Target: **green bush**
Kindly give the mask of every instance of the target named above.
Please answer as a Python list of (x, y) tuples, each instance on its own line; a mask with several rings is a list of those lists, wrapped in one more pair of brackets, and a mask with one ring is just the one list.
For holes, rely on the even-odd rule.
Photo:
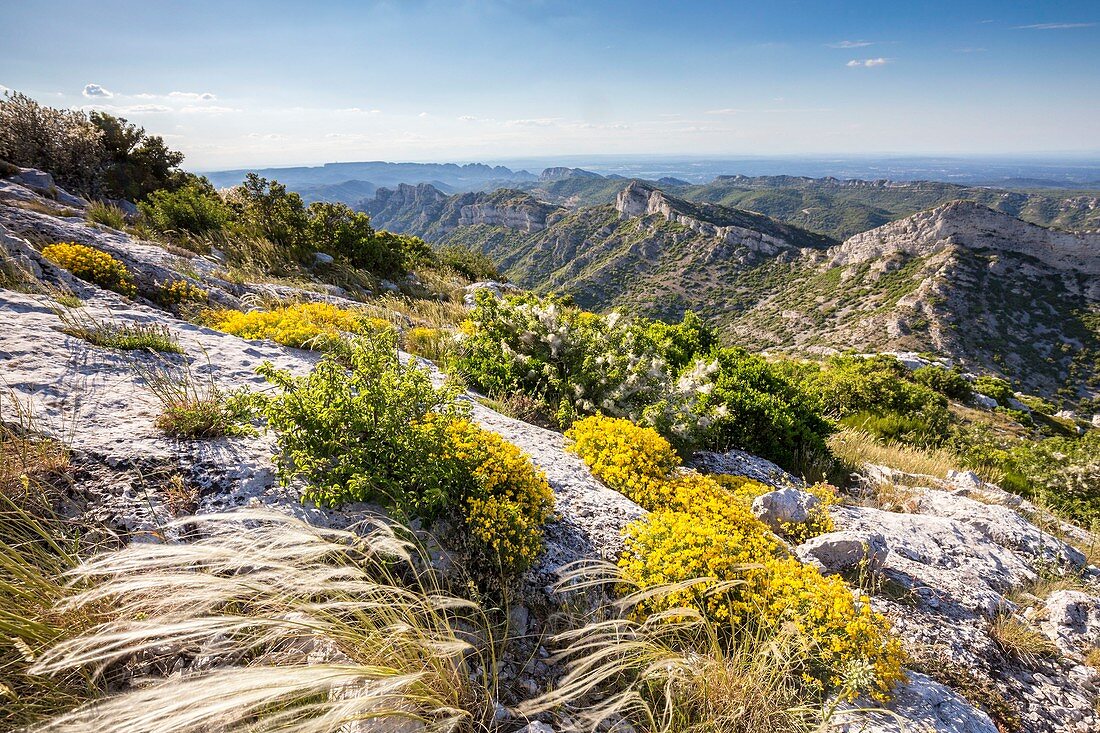
[(741, 349), (716, 349), (716, 335), (694, 314), (688, 313), (679, 324), (597, 315), (534, 296), (516, 296), (498, 300), (485, 290), (477, 295), (476, 306), (463, 328), (464, 337), (457, 365), (470, 382), (494, 397), (520, 391), (540, 401), (557, 416), (560, 427), (567, 427), (578, 417), (597, 414), (619, 417), (659, 430), (682, 454), (699, 447), (719, 449), (741, 448), (789, 465), (799, 453), (825, 449), (824, 440), (831, 429), (812, 398), (779, 369)]
[(958, 369), (948, 369), (934, 365), (928, 365), (919, 368), (912, 372), (911, 376), (912, 380), (952, 399), (963, 401), (969, 400), (972, 395), (972, 389), (970, 384)]
[(1010, 384), (1006, 381), (996, 377), (988, 376), (983, 375), (975, 379), (972, 385), (974, 391), (983, 395), (994, 399), (1002, 405), (1006, 405), (1010, 399), (1014, 397), (1014, 392)]
[(394, 334), (384, 332), (369, 339), (359, 338), (326, 355), (307, 377), (295, 377), (266, 363), (260, 372), (281, 390), (263, 409), (283, 451), (278, 464), (284, 481), (299, 475), (308, 483), (303, 499), (330, 507), (354, 500), (380, 503), (399, 517), (443, 520), (462, 529), (455, 536), (471, 547), (473, 563), (514, 575), (529, 566), (541, 548), (542, 526), (549, 518), (554, 498), (543, 476), (516, 447), (464, 419), (468, 408), (455, 402), (455, 390), (433, 387), (428, 371), (399, 362)]
[(453, 269), (473, 282), (489, 280), (500, 280), (500, 275), (497, 268), (491, 259), (485, 254), (460, 245), (448, 245), (439, 249), (436, 253), (440, 264)]
[(276, 244), (293, 249), (304, 243), (308, 219), (304, 202), (297, 193), (288, 191), (286, 186), (276, 181), (270, 181), (254, 173), (249, 173), (241, 186), (233, 190), (231, 202), (235, 209), (235, 217), (244, 227)]
[(51, 173), (60, 186), (85, 196), (138, 201), (159, 188), (174, 188), (182, 182), (184, 175), (179, 169), (184, 157), (182, 153), (169, 149), (161, 137), (148, 135), (144, 129), (107, 113), (93, 111), (89, 114), (76, 110), (60, 110), (44, 106), (24, 94), (6, 91), (0, 97), (0, 158), (19, 166), (36, 168)]
[(739, 448), (789, 467), (799, 454), (826, 450), (825, 440), (832, 431), (832, 426), (822, 415), (813, 398), (766, 361), (741, 349), (727, 348), (713, 352), (718, 368), (713, 379), (713, 389), (700, 395), (697, 410), (713, 419), (701, 444), (713, 449)]
[(139, 206), (146, 220), (157, 230), (164, 233), (183, 232), (195, 235), (202, 235), (221, 231), (228, 223), (231, 211), (205, 179), (198, 179), (174, 191), (164, 190), (155, 191)]

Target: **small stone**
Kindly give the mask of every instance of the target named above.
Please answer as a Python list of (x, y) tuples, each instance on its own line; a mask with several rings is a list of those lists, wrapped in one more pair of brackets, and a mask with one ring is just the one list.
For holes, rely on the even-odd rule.
[(782, 531), (784, 525), (795, 523), (805, 523), (810, 517), (811, 511), (820, 505), (820, 500), (811, 494), (794, 488), (784, 488), (764, 494), (756, 498), (752, 504), (752, 511), (755, 516), (766, 524), (774, 531)]

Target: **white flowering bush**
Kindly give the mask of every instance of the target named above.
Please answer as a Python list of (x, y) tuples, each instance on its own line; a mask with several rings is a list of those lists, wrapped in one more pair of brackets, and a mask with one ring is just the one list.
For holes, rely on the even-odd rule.
[(470, 382), (494, 397), (523, 393), (544, 403), (564, 429), (583, 416), (602, 414), (655, 428), (683, 454), (697, 447), (745, 449), (779, 461), (789, 461), (800, 450), (810, 447), (823, 449), (829, 426), (802, 391), (765, 361), (742, 350), (718, 348), (714, 333), (692, 312), (676, 325), (645, 319), (627, 319), (616, 313), (603, 316), (530, 295), (513, 296), (500, 300), (482, 290), (463, 330), (461, 355), (456, 364)]

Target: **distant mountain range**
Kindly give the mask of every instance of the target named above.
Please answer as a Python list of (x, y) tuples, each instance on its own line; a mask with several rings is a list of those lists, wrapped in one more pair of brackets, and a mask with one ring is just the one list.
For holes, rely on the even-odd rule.
[[(773, 182), (785, 189), (834, 192), (836, 197), (867, 195), (888, 201), (891, 192), (906, 200), (889, 208), (890, 217), (927, 199), (933, 207), (842, 240), (762, 213), (682, 198), (649, 183), (555, 175), (531, 184), (533, 191), (511, 189), (450, 195), (426, 185), (381, 189), (364, 207), (378, 227), (414, 234), (440, 244), (464, 244), (490, 255), (515, 283), (537, 291), (571, 293), (581, 305), (595, 309), (620, 308), (653, 316), (676, 318), (689, 309), (701, 313), (734, 340), (752, 347), (811, 353), (835, 349), (928, 351), (956, 359), (971, 368), (1000, 372), (1036, 392), (1075, 401), (1100, 395), (1100, 234), (1073, 234), (1037, 226), (973, 201), (938, 201), (952, 187), (801, 179)], [(570, 199), (586, 186), (617, 186), (612, 203), (584, 206), (547, 202), (571, 187)], [(1026, 198), (1020, 214), (1069, 217), (1073, 221), (1095, 221), (1096, 207), (1044, 209)], [(733, 178), (715, 182), (712, 191), (769, 191), (763, 179)]]
[(275, 179), (301, 194), (307, 201), (320, 200), (337, 201), (352, 204), (371, 194), (376, 188), (404, 183), (430, 183), (438, 188), (451, 192), (489, 189), (537, 180), (536, 176), (524, 170), (516, 171), (505, 167), (480, 164), (395, 163), (377, 161), (371, 162), (330, 163), (313, 167), (291, 167), (219, 171), (204, 174), (216, 188), (224, 188), (239, 185), (250, 171), (269, 179)]

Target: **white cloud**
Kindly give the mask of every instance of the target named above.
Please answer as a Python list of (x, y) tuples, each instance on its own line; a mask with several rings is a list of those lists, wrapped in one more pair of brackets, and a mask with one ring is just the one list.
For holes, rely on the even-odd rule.
[(479, 119), (475, 116), (469, 115), (463, 115), (457, 118), (461, 121), (476, 121)]
[(114, 96), (113, 93), (98, 84), (92, 83), (88, 83), (84, 88), (82, 93), (85, 98), (110, 98)]
[(203, 102), (214, 101), (218, 98), (213, 93), (205, 92), (205, 93), (172, 91), (167, 96), (172, 99), (178, 99), (192, 101), (199, 101)]
[(706, 111), (706, 114), (717, 115), (729, 115), (736, 114), (740, 111), (735, 108), (722, 108), (720, 109), (715, 109)]
[(503, 124), (513, 127), (549, 127), (555, 125), (556, 121), (554, 118), (538, 118), (536, 119), (522, 119), (508, 120)]
[(118, 108), (120, 112), (133, 113), (163, 113), (172, 112), (171, 108), (163, 105), (153, 104), (140, 104), (127, 107)]
[(365, 109), (357, 107), (351, 107), (349, 108), (339, 108), (335, 110), (338, 113), (356, 114), (375, 115), (381, 114), (381, 109)]
[(1074, 23), (1046, 23), (1016, 26), (1015, 29), (1048, 30), (1054, 30), (1075, 29), (1093, 27), (1098, 24), (1094, 22), (1078, 22)]
[(846, 49), (867, 47), (868, 46), (874, 45), (874, 42), (862, 40), (844, 40), (834, 43), (826, 44), (831, 48)]
[(881, 57), (860, 60), (854, 59), (847, 62), (846, 66), (852, 68), (859, 67), (872, 68), (885, 65), (891, 60)]
[(418, 114), (418, 117), (422, 118), (426, 118), (430, 116), (431, 115), (427, 112), (422, 112)]
[(285, 135), (274, 133), (269, 133), (263, 134), (254, 132), (252, 133), (248, 133), (245, 137), (249, 139), (255, 139), (273, 141), (279, 141), (288, 139)]

